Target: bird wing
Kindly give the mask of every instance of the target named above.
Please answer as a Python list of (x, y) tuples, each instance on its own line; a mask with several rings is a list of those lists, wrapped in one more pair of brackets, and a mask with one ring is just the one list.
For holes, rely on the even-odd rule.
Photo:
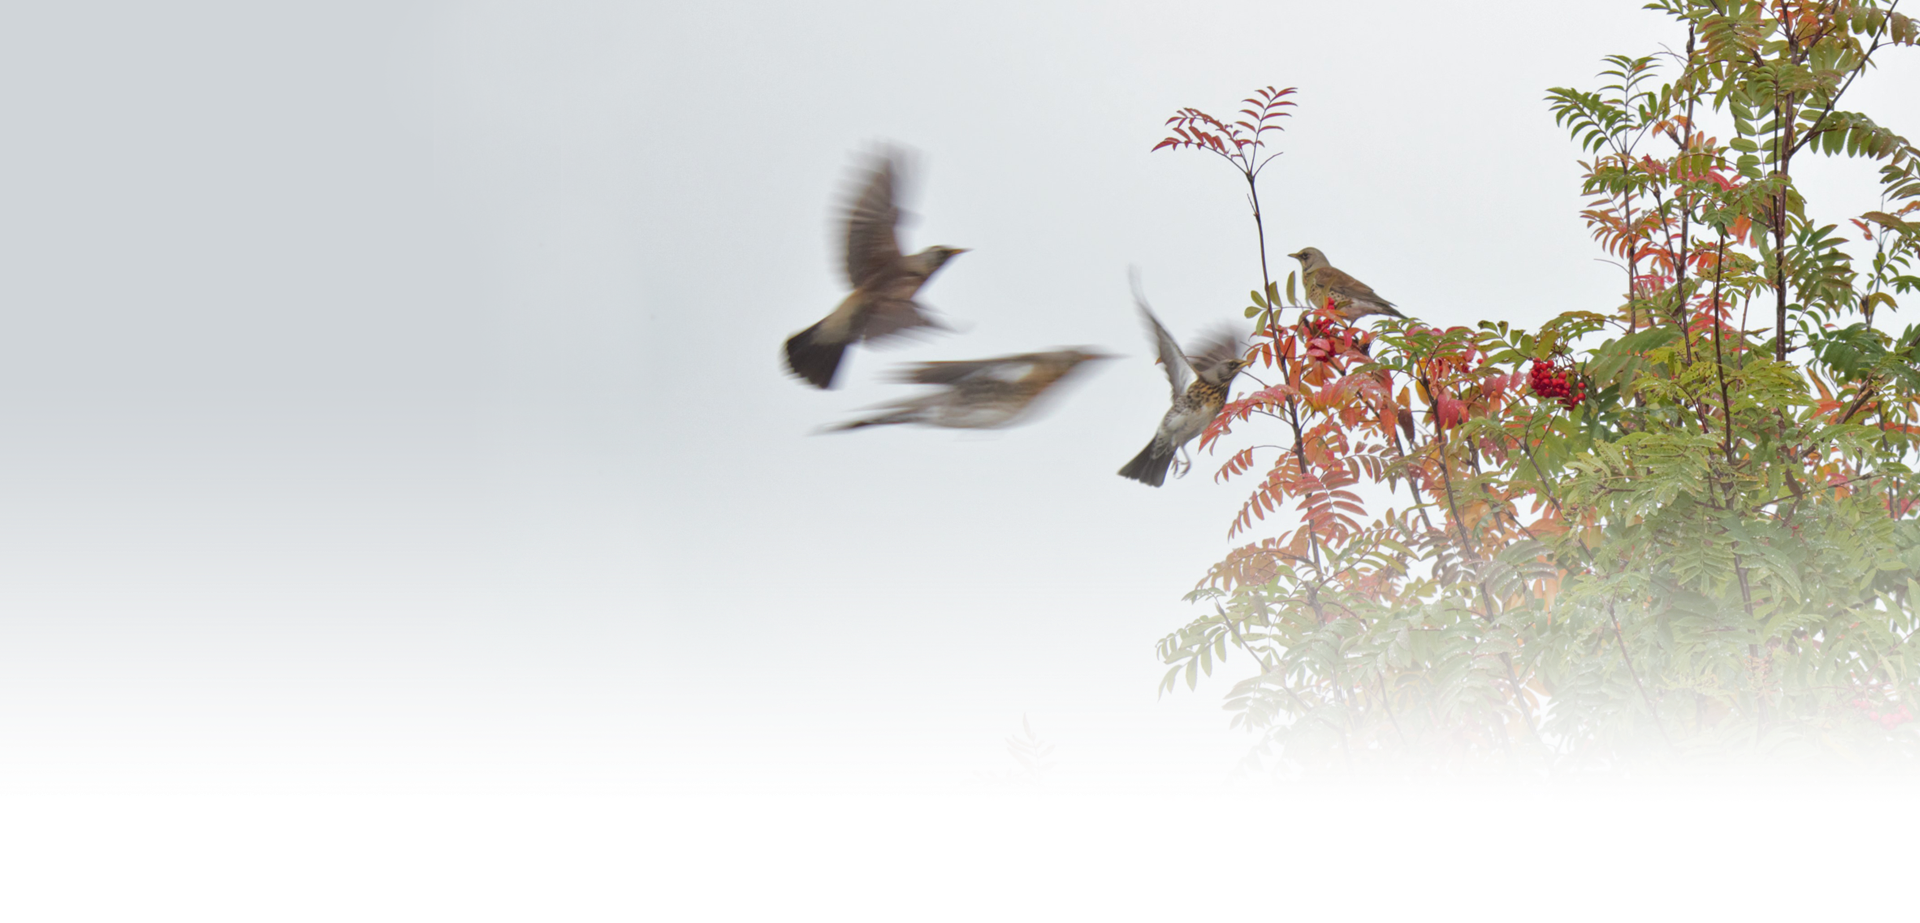
[(1318, 269), (1322, 282), (1330, 292), (1343, 299), (1392, 308), (1393, 304), (1377, 294), (1370, 286), (1333, 267), (1328, 266)]
[(975, 384), (990, 388), (997, 384), (1017, 383), (1033, 372), (1043, 358), (1043, 354), (1021, 354), (1009, 356), (975, 360), (937, 361), (918, 363), (903, 367), (896, 375), (895, 380), (909, 383), (954, 385)]
[(1215, 385), (1223, 384), (1233, 361), (1242, 358), (1243, 349), (1239, 335), (1229, 326), (1222, 324), (1210, 330), (1197, 344), (1198, 349), (1187, 358), (1195, 375), (1202, 380)]
[(845, 265), (849, 282), (856, 288), (863, 288), (885, 275), (896, 271), (902, 254), (895, 235), (899, 212), (895, 202), (896, 174), (899, 170), (896, 155), (889, 152), (881, 155), (878, 163), (873, 166), (866, 181), (848, 207)]
[(910, 299), (888, 299), (874, 302), (860, 314), (857, 338), (870, 343), (875, 341), (903, 336), (919, 328), (949, 329), (931, 314), (929, 309)]
[(1185, 391), (1192, 378), (1192, 368), (1178, 344), (1153, 314), (1145, 299), (1136, 276), (1133, 280), (1133, 292), (1136, 305), (1146, 323), (1150, 337), (1154, 342), (1159, 360), (1164, 367), (1171, 386), (1172, 396), (1177, 400)]

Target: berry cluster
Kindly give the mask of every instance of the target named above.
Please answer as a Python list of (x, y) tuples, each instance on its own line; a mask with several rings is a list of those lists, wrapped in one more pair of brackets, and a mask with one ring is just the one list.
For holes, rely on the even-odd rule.
[(1876, 722), (1890, 730), (1912, 719), (1911, 715), (1906, 705), (1900, 705), (1896, 711), (1882, 713), (1873, 708), (1873, 703), (1866, 698), (1859, 698), (1854, 700), (1852, 704), (1864, 714), (1868, 719)]
[(1564, 408), (1573, 409), (1584, 401), (1586, 394), (1586, 382), (1571, 367), (1550, 361), (1534, 360), (1530, 370), (1530, 382), (1533, 392), (1544, 398), (1559, 400)]

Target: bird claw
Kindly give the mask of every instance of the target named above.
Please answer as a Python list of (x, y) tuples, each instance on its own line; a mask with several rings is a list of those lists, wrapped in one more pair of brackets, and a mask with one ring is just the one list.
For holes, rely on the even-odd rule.
[(1176, 479), (1185, 477), (1190, 470), (1192, 465), (1190, 457), (1183, 447), (1178, 453), (1173, 463), (1174, 475)]

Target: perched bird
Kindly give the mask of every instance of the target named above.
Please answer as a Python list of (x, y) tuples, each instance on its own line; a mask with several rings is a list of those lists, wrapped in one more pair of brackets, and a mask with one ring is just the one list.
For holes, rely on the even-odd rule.
[(1172, 405), (1165, 414), (1151, 442), (1119, 471), (1120, 475), (1156, 487), (1163, 485), (1169, 467), (1187, 442), (1202, 433), (1223, 408), (1231, 381), (1248, 363), (1242, 356), (1239, 337), (1229, 330), (1221, 330), (1202, 340), (1196, 353), (1186, 354), (1158, 321), (1136, 288), (1136, 304), (1145, 321), (1171, 385)]
[(848, 208), (844, 259), (846, 275), (854, 290), (825, 318), (788, 339), (785, 344), (786, 365), (792, 372), (819, 388), (830, 388), (847, 345), (857, 341), (873, 341), (898, 336), (917, 328), (942, 328), (914, 298), (927, 279), (965, 248), (933, 246), (912, 255), (903, 255), (897, 241), (896, 177), (901, 170), (898, 155), (888, 151), (879, 156)]
[(1390, 302), (1381, 297), (1369, 286), (1332, 266), (1318, 248), (1309, 247), (1288, 255), (1299, 261), (1302, 267), (1302, 276), (1308, 309), (1319, 309), (1331, 298), (1341, 316), (1350, 321), (1369, 315), (1382, 314), (1398, 317), (1405, 316)]
[(895, 375), (896, 381), (943, 386), (938, 392), (885, 405), (885, 413), (832, 427), (830, 431), (843, 431), (871, 426), (912, 423), (952, 428), (994, 428), (1008, 426), (1026, 415), (1038, 402), (1039, 397), (1087, 361), (1112, 358), (1106, 354), (1084, 347), (975, 360), (926, 362), (907, 366)]

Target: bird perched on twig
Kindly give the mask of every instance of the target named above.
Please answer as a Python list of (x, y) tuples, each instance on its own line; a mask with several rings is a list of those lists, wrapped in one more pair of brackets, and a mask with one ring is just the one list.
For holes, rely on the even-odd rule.
[(895, 374), (895, 381), (944, 386), (937, 392), (887, 405), (884, 413), (831, 427), (829, 431), (843, 431), (871, 426), (912, 423), (951, 428), (996, 428), (1010, 425), (1028, 414), (1041, 396), (1088, 361), (1112, 358), (1108, 355), (1085, 347), (964, 361), (940, 361), (911, 364)]
[(1301, 263), (1303, 281), (1308, 309), (1319, 309), (1331, 298), (1340, 314), (1349, 321), (1376, 314), (1405, 317), (1393, 304), (1380, 296), (1369, 286), (1331, 265), (1319, 249), (1308, 247), (1288, 255)]
[(882, 152), (848, 208), (844, 259), (846, 275), (854, 289), (827, 317), (789, 338), (785, 344), (786, 365), (794, 373), (819, 388), (830, 388), (847, 346), (856, 341), (878, 341), (921, 328), (943, 329), (914, 298), (929, 278), (964, 248), (932, 246), (912, 255), (902, 255), (895, 233), (900, 214), (896, 204), (897, 175), (902, 171), (896, 152)]
[[(1242, 356), (1240, 338), (1230, 330), (1221, 330), (1201, 340), (1197, 352), (1185, 354), (1151, 311), (1136, 284), (1135, 299), (1171, 385), (1172, 404), (1148, 445), (1117, 474), (1156, 487), (1161, 486), (1177, 454), (1184, 454), (1184, 445), (1204, 431), (1223, 408), (1231, 381), (1248, 363)], [(1186, 461), (1179, 472), (1183, 474), (1191, 463)]]

